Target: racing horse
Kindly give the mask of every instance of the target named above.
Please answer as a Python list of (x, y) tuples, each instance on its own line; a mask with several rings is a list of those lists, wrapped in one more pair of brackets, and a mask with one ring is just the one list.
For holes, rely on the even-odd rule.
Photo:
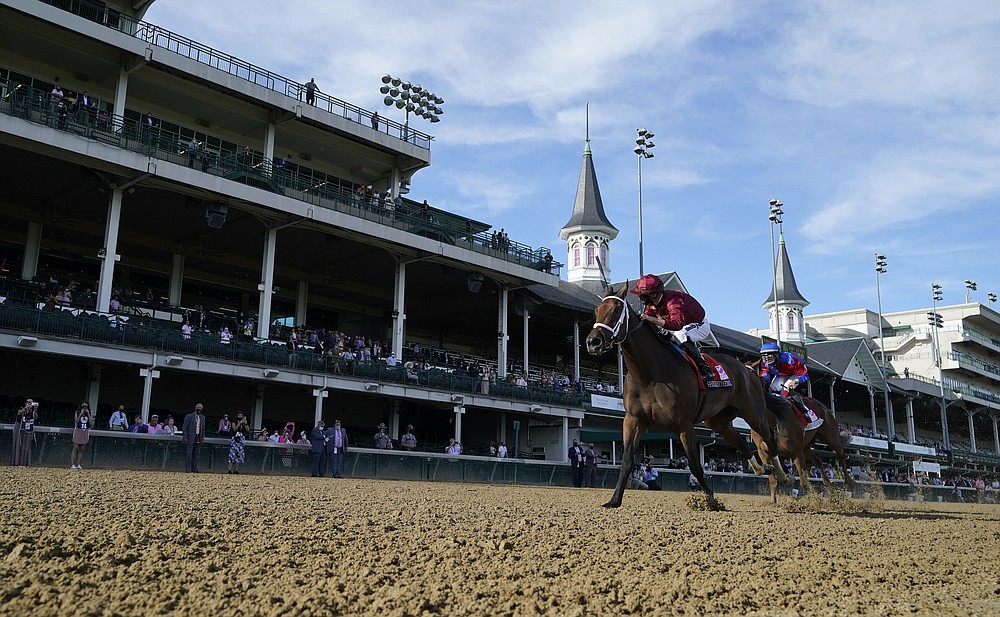
[[(824, 420), (823, 424), (814, 430), (803, 433), (803, 424), (789, 400), (783, 397), (767, 394), (766, 403), (768, 414), (768, 423), (772, 431), (777, 450), (770, 449), (760, 434), (751, 430), (751, 436), (762, 458), (770, 458), (771, 454), (791, 458), (795, 463), (802, 491), (810, 492), (814, 490), (805, 466), (807, 460), (814, 462), (822, 470), (822, 462), (813, 450), (813, 445), (818, 442), (823, 442), (834, 452), (844, 474), (845, 482), (849, 488), (853, 488), (854, 482), (849, 471), (844, 453), (844, 447), (850, 440), (850, 434), (841, 430), (832, 411), (817, 400), (802, 395), (802, 399), (808, 407)], [(773, 503), (777, 503), (777, 493), (778, 485), (775, 476), (770, 476), (769, 481)], [(823, 472), (822, 481), (828, 489), (833, 485)]]
[(776, 458), (772, 470), (756, 464), (753, 451), (732, 426), (733, 418), (740, 417), (769, 444), (769, 452), (777, 451), (766, 417), (764, 394), (757, 379), (734, 357), (722, 354), (713, 355), (711, 366), (720, 368), (732, 382), (731, 387), (713, 389), (702, 394), (699, 373), (683, 353), (675, 352), (652, 324), (642, 321), (626, 300), (628, 282), (616, 294), (609, 285), (602, 301), (595, 309), (595, 324), (585, 340), (587, 351), (593, 355), (603, 354), (616, 344), (620, 345), (627, 371), (624, 383), (623, 400), (626, 413), (623, 425), (623, 456), (618, 480), (613, 496), (603, 507), (620, 507), (641, 437), (652, 427), (659, 427), (678, 434), (688, 457), (690, 470), (709, 497), (714, 496), (704, 477), (704, 471), (697, 455), (694, 425), (700, 421), (719, 434), (745, 457), (757, 474), (773, 471), (783, 483), (786, 478)]

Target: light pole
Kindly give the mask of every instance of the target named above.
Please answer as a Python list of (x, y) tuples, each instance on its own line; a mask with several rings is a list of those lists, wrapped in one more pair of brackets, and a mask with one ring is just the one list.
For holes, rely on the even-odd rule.
[(880, 287), (880, 275), (887, 273), (887, 263), (885, 255), (875, 253), (875, 260), (876, 285), (877, 293), (879, 343), (881, 358), (883, 383), (884, 389), (884, 401), (887, 419), (887, 433), (889, 444), (889, 454), (894, 456), (894, 415), (890, 400), (889, 385), (887, 379), (887, 369), (885, 355), (885, 351), (884, 332), (882, 322), (882, 313)]
[(633, 149), (637, 157), (638, 199), (638, 230), (639, 276), (645, 276), (643, 246), (643, 225), (642, 202), (641, 165), (643, 159), (653, 158), (654, 155), (651, 150), (656, 145), (651, 141), (655, 134), (644, 128), (643, 127), (637, 130), (636, 147)]
[(967, 303), (971, 302), (971, 292), (977, 291), (978, 287), (976, 282), (967, 278), (964, 282), (965, 282), (966, 291), (965, 302)]
[(945, 449), (950, 451), (950, 444), (949, 433), (947, 423), (947, 406), (943, 381), (943, 363), (942, 361), (938, 330), (943, 327), (943, 318), (936, 310), (936, 303), (942, 299), (942, 286), (935, 283), (931, 285), (932, 291), (932, 312), (928, 313), (928, 319), (932, 329), (933, 341), (933, 345), (935, 349), (935, 361), (939, 371), (941, 413), (942, 433), (942, 438)]
[(992, 306), (997, 300), (997, 294), (990, 291), (987, 295), (988, 301), (992, 308)]
[(444, 103), (443, 99), (433, 94), (420, 86), (390, 75), (386, 74), (381, 77), (380, 93), (386, 95), (382, 102), (387, 106), (405, 110), (403, 141), (408, 140), (408, 119), (411, 112), (433, 123), (440, 122), (439, 116), (444, 113), (440, 106)]
[(779, 236), (781, 232), (783, 209), (782, 211), (783, 204), (780, 200), (774, 199), (769, 200), (770, 211), (769, 218), (770, 224), (772, 265), (774, 301), (774, 333), (779, 346), (781, 341), (780, 334), (780, 317), (778, 311), (778, 295), (777, 282), (778, 278), (777, 267), (777, 259), (774, 234), (774, 226), (779, 225)]

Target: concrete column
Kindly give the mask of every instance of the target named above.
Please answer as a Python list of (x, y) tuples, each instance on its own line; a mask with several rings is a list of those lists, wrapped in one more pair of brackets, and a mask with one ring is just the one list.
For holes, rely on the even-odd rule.
[(266, 232), (266, 237), (262, 262), (262, 269), (261, 284), (257, 287), (260, 292), (258, 321), (257, 326), (257, 337), (264, 340), (268, 339), (271, 317), (271, 306), (274, 283), (274, 268), (277, 232), (276, 228), (269, 228)]
[(391, 191), (393, 198), (397, 197), (400, 193), (401, 183), (401, 175), (399, 167), (395, 166), (390, 170), (389, 188)]
[(402, 361), (402, 355), (405, 333), (405, 311), (406, 263), (401, 261), (397, 261), (394, 280), (393, 322), (392, 345), (392, 352), (398, 360)]
[(498, 415), (498, 442), (506, 442), (507, 412), (500, 412)]
[(997, 425), (1000, 421), (997, 416), (991, 416), (993, 426), (994, 440), (994, 453), (1000, 456), (1000, 426)]
[[(504, 284), (500, 288), (498, 307), (498, 379), (502, 380), (507, 378), (508, 344), (509, 339), (508, 328), (509, 298), (508, 287)], [(527, 372), (527, 364), (524, 368), (525, 375)]]
[(870, 386), (868, 390), (870, 397), (870, 409), (872, 433), (877, 435), (877, 420), (875, 408), (875, 402), (874, 389)]
[(569, 444), (570, 442), (568, 433), (569, 425), (569, 418), (565, 416), (562, 420), (561, 440), (561, 453), (566, 453), (559, 460), (568, 460)]
[(264, 392), (265, 388), (264, 384), (257, 383), (254, 387), (254, 396), (253, 407), (250, 413), (250, 423), (252, 428), (258, 433), (262, 427), (262, 422), (264, 410)]
[(913, 406), (913, 399), (909, 397), (907, 399), (906, 407), (907, 429), (908, 443), (913, 444), (915, 443), (915, 426)]
[(456, 441), (461, 442), (462, 429), (462, 416), (465, 412), (465, 407), (461, 404), (457, 404), (453, 406), (455, 435), (454, 436)]
[[(264, 153), (263, 153), (265, 161), (273, 162), (274, 158), (274, 151), (276, 127), (275, 123), (268, 123), (266, 126), (264, 141)], [(263, 171), (270, 173), (271, 167), (266, 165)]]
[(185, 263), (185, 255), (176, 253), (173, 254), (168, 296), (168, 304), (172, 306), (181, 306), (182, 289)]
[(976, 453), (977, 451), (976, 437), (974, 423), (974, 416), (976, 412), (971, 410), (966, 410), (967, 415), (968, 419), (968, 423), (970, 438), (970, 445), (972, 453)]
[(122, 66), (119, 69), (119, 74), (115, 94), (114, 106), (112, 115), (123, 116), (125, 110), (128, 87), (128, 83), (129, 73), (126, 67)]
[(100, 394), (102, 371), (102, 365), (94, 363), (89, 366), (89, 377), (85, 399), (88, 403), (93, 413), (96, 417), (97, 410)]
[(142, 368), (139, 372), (140, 376), (143, 377), (143, 393), (140, 413), (144, 421), (148, 421), (151, 402), (151, 395), (153, 380), (160, 377), (160, 371), (156, 369), (157, 363), (157, 356), (155, 353), (153, 356), (152, 366), (148, 368)]
[(116, 187), (113, 191), (109, 204), (103, 250), (104, 254), (100, 264), (96, 309), (101, 312), (109, 312), (114, 275), (115, 263), (121, 258), (117, 253), (117, 245), (122, 207), (123, 191)]
[(313, 395), (315, 399), (314, 414), (314, 425), (323, 419), (323, 409), (324, 401), (328, 396), (328, 391), (323, 388), (318, 388), (313, 390)]
[(389, 433), (392, 438), (398, 441), (400, 434), (400, 412), (401, 402), (397, 400), (392, 400), (392, 407), (389, 424)]
[(835, 418), (836, 416), (835, 395), (834, 390), (836, 378), (832, 378), (830, 387), (829, 407)]
[(526, 309), (523, 313), (523, 366), (527, 368), (529, 360), (529, 329), (530, 315)]
[(24, 252), (21, 276), (21, 280), (31, 280), (37, 275), (37, 271), (41, 242), (43, 225), (39, 222), (33, 221), (29, 221), (28, 233)]
[(579, 382), (581, 377), (580, 366), (580, 350), (579, 327), (579, 319), (574, 317), (573, 328), (573, 355), (574, 377), (577, 382)]
[(303, 324), (306, 324), (307, 318), (308, 295), (309, 283), (305, 281), (299, 281), (297, 287), (297, 299), (295, 313), (295, 326), (297, 327)]

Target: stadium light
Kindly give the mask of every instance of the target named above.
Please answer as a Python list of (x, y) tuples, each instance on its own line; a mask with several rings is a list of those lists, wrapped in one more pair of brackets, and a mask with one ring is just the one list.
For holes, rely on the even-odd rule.
[(777, 267), (777, 260), (774, 233), (774, 226), (779, 225), (779, 236), (782, 228), (783, 202), (772, 198), (769, 202), (769, 215), (771, 238), (771, 248), (774, 302), (774, 334), (776, 341), (780, 346), (781, 341), (780, 334), (780, 320), (778, 312)]
[(988, 301), (991, 305), (997, 301), (997, 294), (990, 291), (987, 295)]
[(875, 266), (877, 297), (878, 317), (879, 345), (881, 358), (884, 395), (884, 402), (887, 420), (887, 432), (890, 456), (894, 456), (894, 415), (890, 399), (885, 352), (884, 329), (883, 331), (880, 285), (880, 275), (887, 273), (887, 263), (885, 255), (875, 252)]
[(967, 278), (965, 281), (966, 293), (965, 302), (967, 303), (971, 302), (971, 292), (977, 291), (978, 287), (976, 282)]
[(656, 145), (651, 141), (655, 134), (644, 128), (639, 128), (637, 131), (636, 146), (633, 151), (637, 156), (638, 200), (638, 230), (639, 276), (645, 276), (643, 246), (643, 225), (642, 202), (641, 165), (643, 159), (653, 158), (654, 155), (651, 150)]
[(417, 85), (385, 73), (381, 79), (382, 85), (379, 90), (384, 96), (383, 102), (387, 106), (405, 110), (403, 138), (405, 142), (408, 137), (408, 120), (411, 113), (434, 123), (439, 122), (441, 116), (444, 112), (441, 106), (444, 102), (444, 99)]
[(941, 284), (932, 283), (931, 287), (932, 291), (932, 312), (928, 313), (928, 319), (931, 325), (935, 360), (939, 371), (942, 436), (942, 442), (945, 449), (950, 451), (950, 441), (947, 423), (947, 403), (945, 397), (943, 377), (943, 366), (938, 332), (943, 326), (943, 317), (936, 311), (936, 305), (943, 297)]

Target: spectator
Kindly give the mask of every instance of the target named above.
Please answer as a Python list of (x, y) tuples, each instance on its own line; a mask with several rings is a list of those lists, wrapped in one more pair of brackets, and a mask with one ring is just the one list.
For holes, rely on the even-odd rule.
[(230, 344), (232, 339), (232, 335), (228, 327), (224, 327), (220, 332), (220, 342), (223, 344)]
[(227, 459), (228, 463), (228, 474), (239, 474), (239, 468), (245, 461), (245, 444), (246, 438), (250, 433), (249, 427), (242, 413), (237, 415), (234, 431), (230, 439), (230, 446)]
[(218, 428), (218, 436), (222, 438), (230, 438), (232, 435), (232, 431), (233, 425), (229, 418), (228, 414), (224, 414), (223, 418), (219, 421)]
[(195, 160), (199, 157), (200, 146), (197, 140), (193, 136), (188, 145), (188, 164), (189, 168), (193, 168)]
[(193, 412), (186, 415), (183, 422), (181, 432), (186, 445), (185, 472), (198, 473), (201, 449), (206, 430), (206, 423), (202, 403), (197, 403)]
[(151, 415), (149, 424), (147, 426), (147, 433), (153, 435), (161, 434), (162, 428), (162, 424), (160, 424), (158, 415), (155, 414)]
[(371, 125), (374, 130), (378, 130), (379, 126), (379, 122), (380, 118), (377, 111), (372, 113), (371, 120)]
[(309, 82), (304, 86), (306, 103), (310, 105), (315, 105), (315, 93), (319, 91), (318, 85), (315, 82), (314, 78), (311, 78)]
[(378, 449), (384, 449), (389, 450), (393, 449), (392, 440), (387, 431), (387, 427), (384, 423), (380, 423), (377, 428), (378, 429), (374, 436), (375, 447)]
[(502, 459), (503, 458), (507, 458), (508, 453), (508, 449), (505, 443), (501, 441), (497, 448), (497, 457)]
[(342, 474), (343, 456), (348, 447), (348, 435), (345, 429), (341, 428), (341, 422), (339, 419), (334, 421), (334, 428), (325, 430), (326, 450), (326, 455), (331, 471), (332, 478), (341, 478)]
[(643, 470), (643, 481), (647, 486), (648, 490), (661, 490), (658, 480), (658, 471), (654, 468), (652, 459), (647, 460)]
[(574, 439), (572, 445), (568, 450), (568, 456), (571, 468), (573, 486), (577, 488), (582, 487), (583, 481), (584, 448), (580, 446), (578, 440)]
[(82, 402), (79, 407), (74, 416), (74, 429), (72, 438), (71, 469), (82, 469), (82, 462), (83, 454), (87, 444), (89, 443), (90, 431), (93, 426), (93, 416), (90, 410), (88, 402)]
[(462, 447), (460, 443), (453, 438), (451, 438), (448, 445), (445, 449), (446, 453), (453, 455), (458, 455), (462, 454)]
[(411, 424), (406, 426), (406, 432), (400, 439), (400, 446), (402, 450), (409, 451), (414, 451), (416, 448), (417, 440), (413, 432), (414, 426)]
[(590, 488), (596, 488), (597, 472), (598, 457), (594, 448), (594, 444), (590, 443), (584, 454), (585, 473), (584, 474), (584, 486)]
[(128, 422), (126, 412), (123, 404), (120, 404), (115, 412), (111, 416), (109, 423), (110, 430), (117, 431), (126, 431), (128, 427)]
[(163, 434), (167, 435), (172, 436), (176, 434), (179, 428), (175, 424), (175, 419), (171, 416), (168, 415), (165, 425), (163, 427)]
[(132, 433), (141, 433), (145, 434), (148, 433), (148, 425), (143, 422), (141, 415), (138, 414), (134, 416), (133, 423), (129, 426), (128, 431)]
[(18, 411), (12, 428), (13, 438), (13, 445), (11, 459), (11, 466), (31, 466), (34, 426), (38, 416), (38, 403), (29, 398)]
[(305, 431), (301, 431), (299, 437), (295, 443), (301, 445), (311, 445), (310, 439)]
[(635, 465), (632, 470), (630, 477), (631, 488), (639, 490), (647, 490), (648, 486), (643, 482), (644, 470), (643, 465)]
[(311, 431), (310, 448), (310, 464), (311, 477), (322, 477), (326, 463), (325, 452), (328, 439), (325, 433), (325, 423), (320, 419)]
[(192, 335), (193, 329), (189, 321), (186, 320), (183, 324), (181, 328), (182, 338), (185, 340), (190, 340)]

